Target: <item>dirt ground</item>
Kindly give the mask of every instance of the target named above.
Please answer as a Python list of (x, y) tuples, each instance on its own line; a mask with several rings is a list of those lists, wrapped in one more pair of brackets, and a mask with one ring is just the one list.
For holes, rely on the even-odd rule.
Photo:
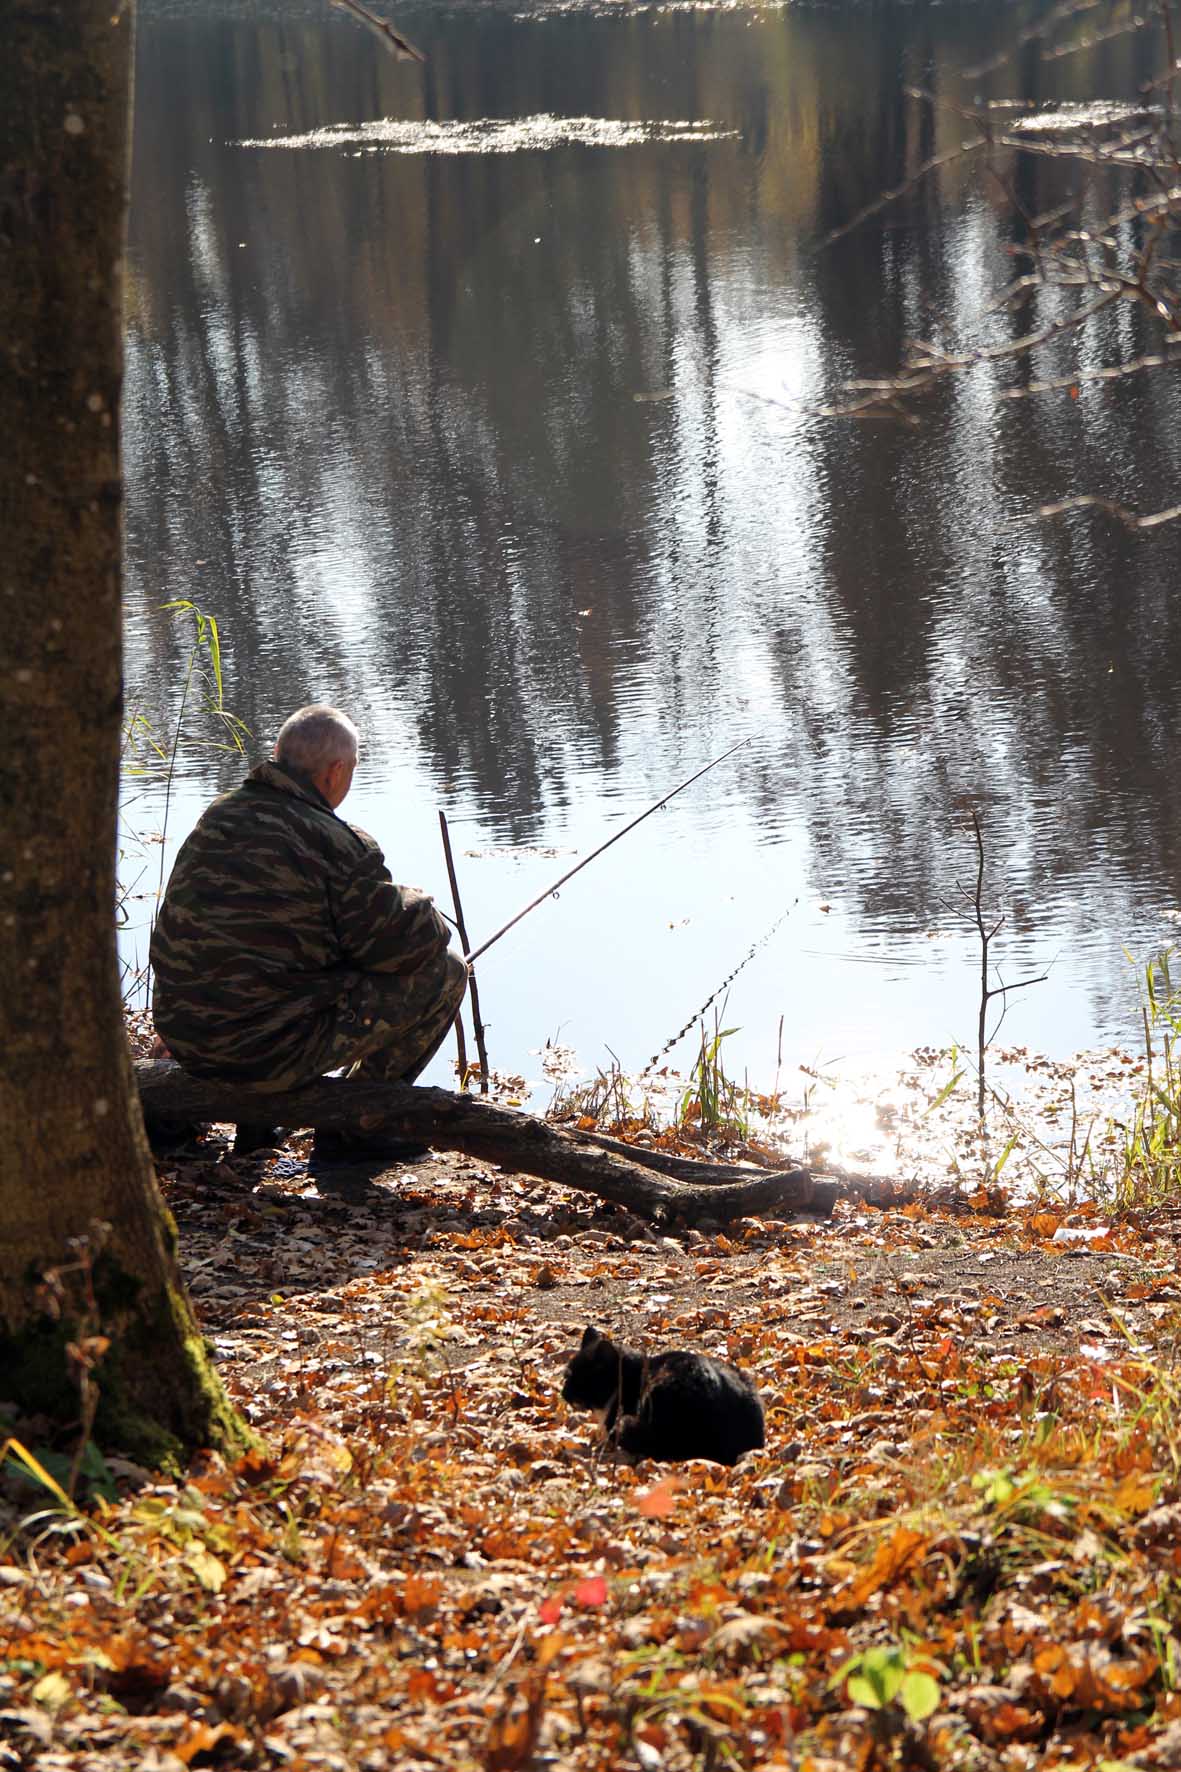
[(1176, 1267), (1177, 1224), (1162, 1218), (1152, 1236), (1125, 1239), (1088, 1215), (1062, 1219), (1050, 1236), (1031, 1233), (1028, 1220), (952, 1218), (839, 1206), (832, 1220), (744, 1221), (711, 1235), (695, 1230), (660, 1236), (621, 1209), (450, 1152), (367, 1179), (344, 1172), (338, 1193), (310, 1179), (299, 1146), (239, 1159), (223, 1156), (215, 1133), (206, 1158), (164, 1169), (165, 1190), (180, 1227), (186, 1279), (228, 1375), (248, 1368), (255, 1378), (291, 1354), (291, 1336), (309, 1357), (338, 1337), (337, 1317), (350, 1311), (350, 1288), (363, 1281), (367, 1305), (355, 1332), (370, 1357), (385, 1356), (402, 1340), (403, 1301), (422, 1283), (442, 1289), (470, 1320), (451, 1356), (457, 1370), (486, 1359), (527, 1362), (555, 1382), (588, 1322), (650, 1352), (677, 1343), (738, 1360), (758, 1372), (761, 1343), (774, 1325), (776, 1343), (812, 1344), (833, 1333), (867, 1351), (901, 1349), (917, 1327), (941, 1325), (1002, 1357), (1075, 1352), (1101, 1362), (1160, 1339), (1161, 1325), (1181, 1312)]

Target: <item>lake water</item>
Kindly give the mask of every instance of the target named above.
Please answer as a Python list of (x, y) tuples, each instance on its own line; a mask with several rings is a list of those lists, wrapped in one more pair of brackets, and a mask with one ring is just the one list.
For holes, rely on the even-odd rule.
[[(1127, 99), (1155, 65), (1140, 38), (1046, 60), (1033, 39), (989, 75), (962, 76), (1015, 38), (1031, 7), (910, 3), (744, 6), (534, 3), (390, 7), (427, 64), (397, 63), (353, 19), (326, 4), (191, 2), (141, 8), (128, 329), (128, 675), (132, 701), (169, 735), (186, 667), (186, 626), (160, 605), (192, 598), (221, 625), (227, 701), (264, 753), (286, 713), (313, 698), (339, 702), (364, 730), (363, 760), (346, 814), (379, 836), (396, 878), (430, 887), (450, 911), (436, 809), (450, 819), (469, 929), (476, 942), (650, 800), (741, 738), (745, 748), (628, 837), (502, 941), (479, 967), (493, 1063), (534, 1077), (546, 1039), (573, 1046), (586, 1064), (648, 1061), (778, 921), (729, 990), (730, 1068), (766, 1086), (781, 1055), (835, 1074), (914, 1047), (974, 1040), (979, 960), (959, 888), (975, 883), (968, 805), (985, 827), (994, 951), (1005, 980), (1050, 973), (1011, 1001), (1003, 1037), (1056, 1055), (1136, 1033), (1136, 984), (1128, 961), (1175, 937), (1181, 858), (1179, 526), (1138, 538), (1092, 514), (1031, 521), (1039, 501), (1100, 491), (1145, 511), (1176, 500), (1181, 439), (1169, 374), (1022, 402), (996, 398), (1024, 370), (983, 366), (942, 390), (915, 427), (818, 416), (847, 377), (888, 372), (913, 334), (954, 347), (1049, 315), (981, 316), (1013, 267), (1014, 197), (1032, 214), (1081, 184), (1046, 160), (952, 163), (833, 246), (823, 237), (893, 182), (972, 132), (960, 116), (904, 97), (913, 81), (955, 104), (985, 92), (1047, 108), (1064, 99)], [(243, 772), (192, 719), (169, 809), (166, 860), (206, 799)], [(1119, 309), (1086, 326), (1077, 348), (1090, 368), (1156, 343), (1139, 314)], [(127, 822), (142, 837), (163, 822), (161, 791), (141, 780)], [(128, 837), (127, 877), (150, 893), (160, 854)]]

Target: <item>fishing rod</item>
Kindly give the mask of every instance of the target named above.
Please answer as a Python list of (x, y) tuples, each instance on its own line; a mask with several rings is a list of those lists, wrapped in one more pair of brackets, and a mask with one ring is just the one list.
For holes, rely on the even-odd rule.
[(592, 861), (656, 811), (667, 805), (670, 800), (751, 741), (748, 735), (659, 798), (533, 899), (476, 949), (463, 955), (469, 967), (520, 921), (547, 898), (556, 895), (560, 888)]

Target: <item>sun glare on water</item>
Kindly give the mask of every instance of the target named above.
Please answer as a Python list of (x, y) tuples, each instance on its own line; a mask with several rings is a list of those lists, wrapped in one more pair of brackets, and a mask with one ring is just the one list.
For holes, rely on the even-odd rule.
[(351, 148), (358, 152), (410, 154), (500, 154), (551, 149), (573, 145), (597, 148), (622, 148), (653, 143), (702, 142), (736, 138), (737, 133), (705, 120), (667, 120), (637, 121), (538, 114), (522, 118), (465, 120), (380, 119), (360, 124), (334, 124), (303, 133), (241, 140), (234, 144), (240, 148), (299, 149)]

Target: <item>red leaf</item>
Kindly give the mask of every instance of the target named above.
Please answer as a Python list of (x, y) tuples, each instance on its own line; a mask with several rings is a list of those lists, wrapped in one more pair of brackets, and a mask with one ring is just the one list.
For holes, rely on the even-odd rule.
[(636, 1496), (635, 1505), (639, 1513), (650, 1518), (666, 1518), (674, 1511), (676, 1504), (675, 1498), (680, 1485), (676, 1477), (670, 1476), (657, 1483), (649, 1489), (641, 1492)]
[(606, 1577), (599, 1575), (587, 1578), (578, 1584), (574, 1594), (575, 1603), (582, 1606), (595, 1607), (605, 1604), (608, 1598)]

